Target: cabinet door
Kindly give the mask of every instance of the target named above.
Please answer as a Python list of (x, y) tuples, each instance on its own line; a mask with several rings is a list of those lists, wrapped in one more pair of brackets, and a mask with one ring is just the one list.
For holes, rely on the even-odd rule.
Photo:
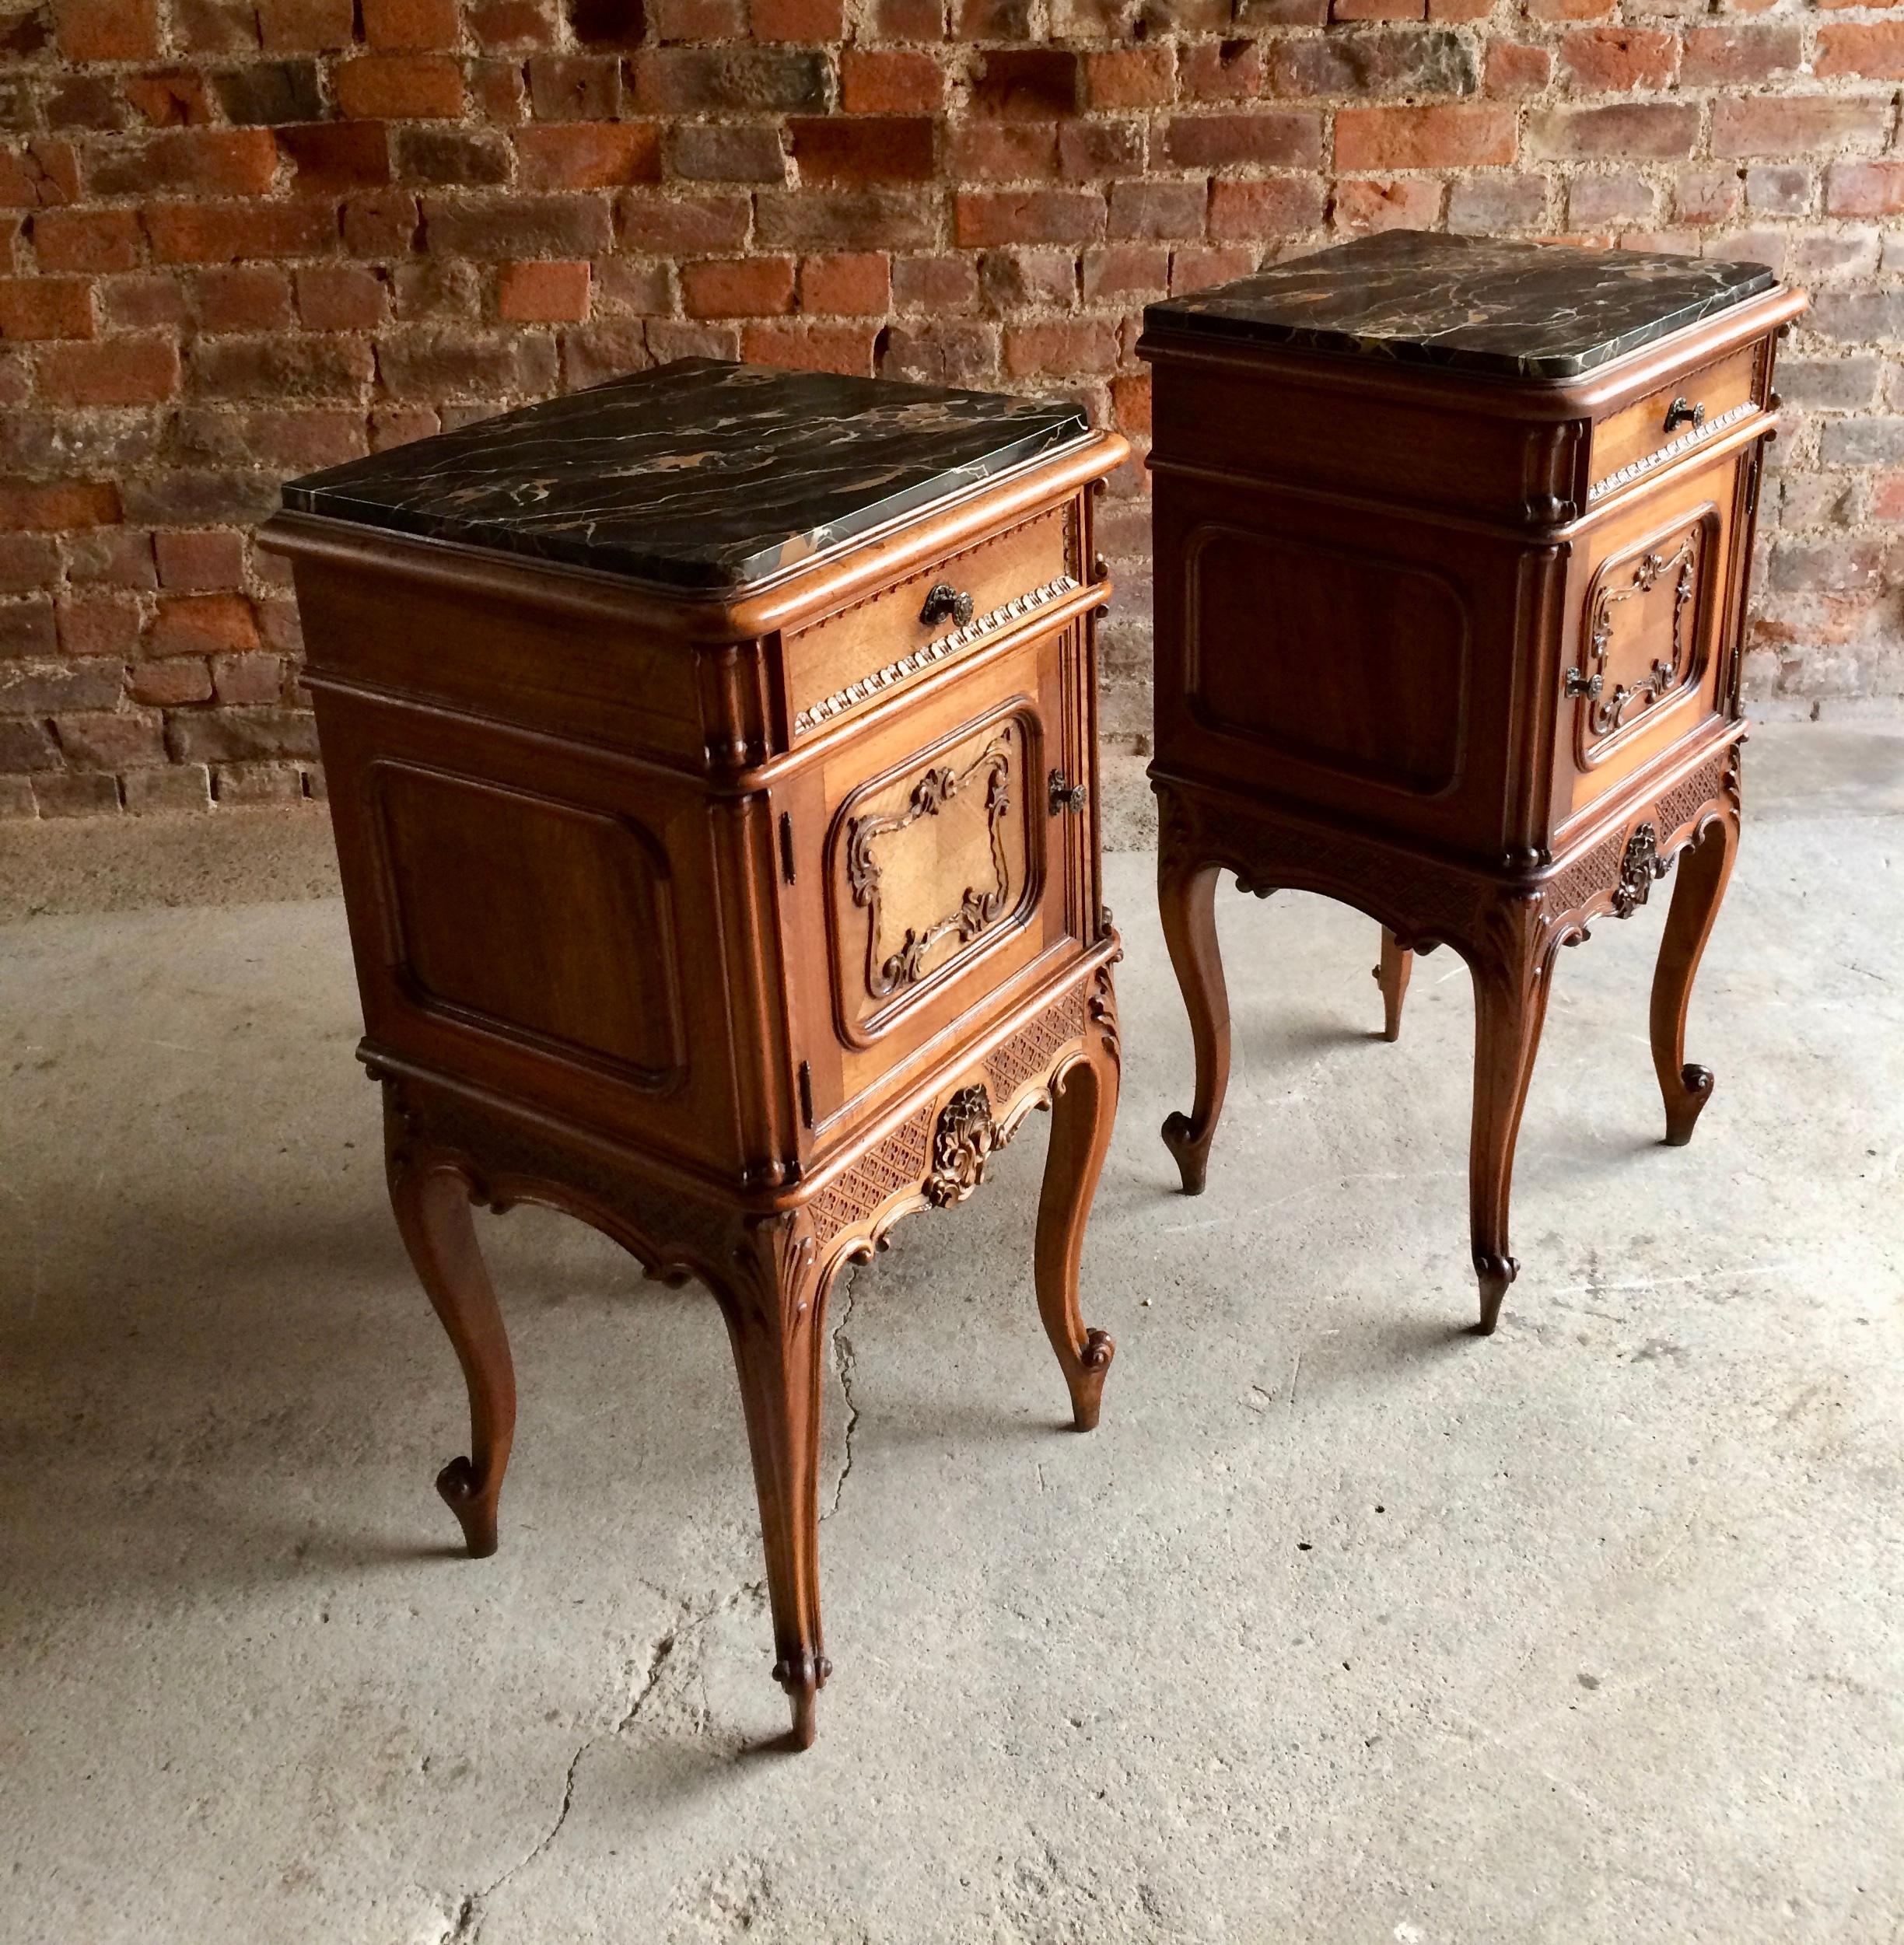
[(1583, 544), (1569, 627), (1563, 637), (1556, 767), (1556, 813), (1563, 827), (1621, 781), (1696, 732), (1726, 708), (1731, 640), (1739, 624), (1733, 540), (1749, 455), (1731, 455), (1715, 464), (1689, 469), (1597, 528)]
[(1082, 862), (1092, 834), (1089, 782), (1080, 761), (1088, 743), (1087, 719), (1079, 707), (1080, 626), (1027, 640), (962, 678), (867, 721), (863, 732), (844, 736), (786, 789), (784, 908), (790, 917), (793, 1058), (806, 1069), (801, 1090), (811, 1127), (821, 1136), (926, 1069), (948, 1034), (973, 1031), (1076, 948), (1085, 904)]

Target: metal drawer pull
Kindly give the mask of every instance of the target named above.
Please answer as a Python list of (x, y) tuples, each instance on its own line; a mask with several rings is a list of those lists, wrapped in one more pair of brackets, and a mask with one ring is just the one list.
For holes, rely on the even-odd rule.
[(1087, 789), (1083, 782), (1070, 785), (1063, 769), (1054, 769), (1050, 772), (1048, 782), (1048, 802), (1050, 815), (1055, 817), (1066, 811), (1082, 812), (1087, 803)]
[(1587, 677), (1577, 666), (1566, 670), (1563, 691), (1567, 698), (1598, 698), (1603, 693), (1604, 676), (1600, 671)]
[(1703, 401), (1689, 403), (1683, 395), (1672, 400), (1665, 415), (1664, 431), (1670, 435), (1684, 424), (1697, 428), (1703, 425), (1706, 411)]
[(933, 584), (928, 593), (920, 614), (921, 622), (929, 624), (949, 618), (961, 628), (971, 621), (974, 611), (974, 599), (970, 593), (955, 589), (948, 582)]

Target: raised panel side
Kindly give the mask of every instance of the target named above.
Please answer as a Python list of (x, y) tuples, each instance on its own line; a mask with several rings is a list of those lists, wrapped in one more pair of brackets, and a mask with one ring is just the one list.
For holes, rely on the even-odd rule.
[(606, 1070), (625, 1083), (654, 1093), (672, 1090), (686, 1072), (677, 938), (665, 852), (633, 820), (423, 765), (383, 760), (373, 764), (369, 778), (388, 911), (394, 975), (418, 1009), (460, 1021)]
[(1213, 733), (1262, 746), (1323, 770), (1419, 797), (1435, 798), (1454, 789), (1461, 778), (1471, 663), (1469, 617), (1465, 598), (1452, 581), (1419, 565), (1242, 526), (1207, 523), (1187, 536), (1185, 568), (1186, 700), (1197, 721)]

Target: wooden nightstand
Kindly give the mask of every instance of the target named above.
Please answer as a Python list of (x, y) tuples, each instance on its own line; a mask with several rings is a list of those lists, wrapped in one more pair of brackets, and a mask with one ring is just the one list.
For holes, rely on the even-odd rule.
[(292, 557), (366, 1021), (362, 1057), (385, 1089), (390, 1188), (403, 1237), (467, 1377), (474, 1445), (438, 1481), (475, 1555), (492, 1551), (515, 1410), (511, 1359), (468, 1204), (550, 1203), (602, 1229), (665, 1279), (701, 1279), (722, 1304), (737, 1362), (763, 1522), (778, 1663), (803, 1745), (825, 1676), (817, 1577), (817, 1462), (828, 1290), (905, 1212), (964, 1200), (1033, 1107), (1055, 1107), (1034, 1257), (1038, 1301), (1082, 1429), (1095, 1424), (1111, 1342), (1080, 1321), (1076, 1286), (1083, 1226), (1115, 1111), (1119, 1055), (1110, 969), (1119, 948), (1099, 894), (1094, 622), (1108, 589), (1091, 545), (1093, 491), (1126, 450), (1069, 406), (689, 360), (338, 467), (289, 486), (267, 540)]
[(1139, 353), (1153, 364), (1157, 656), (1155, 763), (1163, 917), (1196, 1043), (1195, 1102), (1164, 1125), (1188, 1193), (1199, 1192), (1227, 1078), (1229, 1020), (1213, 914), (1220, 868), (1252, 890), (1311, 889), (1353, 903), (1380, 922), (1388, 1037), (1395, 1037), (1412, 949), (1450, 944), (1470, 964), (1478, 1008), (1470, 1214), (1483, 1331), (1492, 1331), (1517, 1267), (1507, 1239), (1510, 1166), (1556, 952), (1603, 914), (1626, 917), (1684, 852), (1654, 985), (1651, 1041), (1672, 1143), (1687, 1141), (1713, 1077), (1683, 1059), (1686, 1006), (1737, 847), (1740, 658), (1762, 448), (1776, 426), (1773, 341), (1805, 302), (1760, 266), (1390, 232), (1148, 310)]

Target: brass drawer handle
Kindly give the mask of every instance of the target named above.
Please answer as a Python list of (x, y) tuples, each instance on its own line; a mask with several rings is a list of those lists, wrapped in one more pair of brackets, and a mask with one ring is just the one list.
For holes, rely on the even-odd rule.
[(974, 600), (971, 593), (954, 589), (950, 583), (943, 582), (934, 584), (928, 593), (919, 617), (922, 622), (929, 625), (949, 618), (961, 628), (971, 622), (974, 611)]
[(1696, 428), (1703, 425), (1706, 411), (1703, 401), (1690, 402), (1682, 395), (1674, 398), (1665, 414), (1664, 431), (1669, 435), (1684, 425), (1689, 425)]

